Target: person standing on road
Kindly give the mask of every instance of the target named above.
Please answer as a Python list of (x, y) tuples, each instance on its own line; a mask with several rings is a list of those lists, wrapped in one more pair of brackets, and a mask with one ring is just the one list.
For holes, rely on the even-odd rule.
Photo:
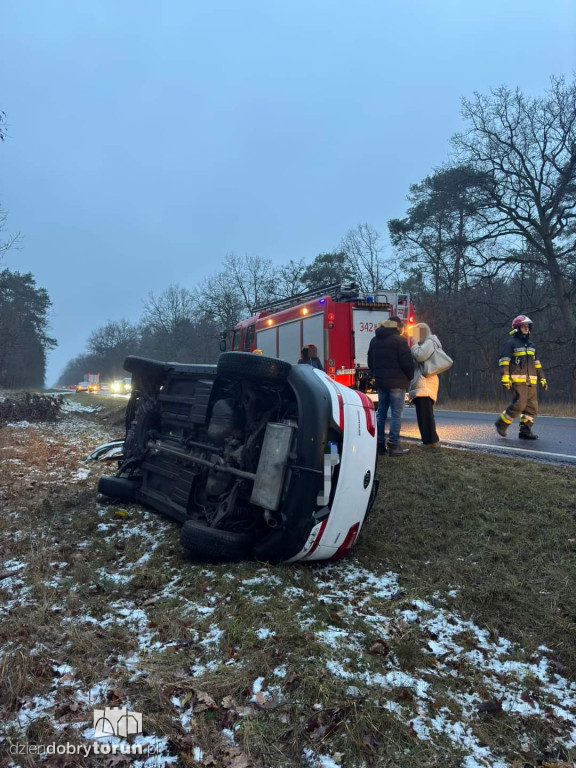
[(504, 345), (499, 362), (502, 385), (508, 390), (512, 389), (514, 397), (512, 401), (496, 420), (495, 427), (500, 436), (505, 437), (508, 428), (519, 414), (520, 417), (519, 439), (535, 440), (539, 437), (532, 432), (533, 423), (538, 411), (537, 392), (538, 382), (544, 391), (549, 387), (543, 373), (541, 363), (537, 358), (535, 347), (530, 338), (532, 323), (531, 319), (525, 315), (518, 315), (512, 322), (511, 338)]
[(301, 355), (299, 361), (298, 359), (298, 364), (307, 364), (313, 367), (323, 371), (324, 370), (321, 362), (318, 356), (318, 351), (316, 346), (312, 344), (304, 346), (301, 351)]
[(322, 363), (318, 356), (318, 350), (315, 344), (309, 344), (308, 346), (311, 365), (316, 368), (320, 370), (324, 371)]
[[(385, 454), (387, 450), (390, 457), (408, 454), (408, 450), (401, 447), (399, 441), (406, 391), (414, 374), (414, 363), (407, 341), (402, 337), (403, 321), (397, 316), (393, 316), (378, 325), (368, 348), (368, 367), (373, 375), (378, 393), (377, 428), (378, 448), (379, 454)], [(386, 421), (389, 408), (391, 412), (387, 446), (385, 434)]]
[[(417, 421), (423, 444), (426, 448), (439, 447), (440, 443), (436, 429), (434, 413), (434, 404), (437, 399), (439, 383), (439, 378), (437, 374), (432, 374), (425, 376), (421, 365), (416, 365), (415, 372), (409, 388), (409, 397), (416, 409)], [(411, 353), (417, 364), (422, 363), (433, 355), (435, 348), (443, 348), (437, 336), (431, 333), (429, 326), (424, 323), (419, 323), (414, 328), (414, 342), (411, 348)]]
[(304, 346), (301, 350), (301, 354), (297, 364), (304, 364), (311, 365), (309, 349), (308, 346)]

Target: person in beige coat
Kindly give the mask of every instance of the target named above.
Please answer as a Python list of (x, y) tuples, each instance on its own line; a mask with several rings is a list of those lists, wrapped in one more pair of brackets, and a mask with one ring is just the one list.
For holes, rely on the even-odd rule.
[(440, 442), (436, 429), (434, 414), (434, 404), (437, 399), (439, 383), (438, 375), (423, 376), (421, 364), (433, 354), (435, 347), (443, 348), (437, 336), (431, 333), (429, 326), (424, 323), (418, 323), (414, 328), (411, 352), (415, 362), (415, 373), (409, 387), (409, 398), (416, 408), (417, 420), (423, 444), (427, 447), (438, 447)]

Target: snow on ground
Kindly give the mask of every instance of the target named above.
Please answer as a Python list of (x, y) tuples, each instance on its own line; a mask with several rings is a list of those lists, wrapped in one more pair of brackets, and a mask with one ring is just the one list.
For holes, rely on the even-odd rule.
[[(319, 601), (332, 605), (341, 613), (347, 613), (364, 622), (365, 632), (356, 626), (353, 634), (332, 626), (317, 634), (318, 639), (332, 649), (340, 648), (341, 652), (327, 662), (327, 668), (333, 674), (349, 681), (376, 700), (396, 687), (411, 690), (410, 706), (395, 705), (392, 710), (397, 717), (412, 728), (422, 740), (441, 733), (456, 746), (467, 750), (479, 766), (505, 767), (473, 735), (469, 725), (487, 699), (498, 702), (504, 712), (523, 717), (555, 717), (564, 727), (565, 735), (557, 741), (571, 750), (576, 746), (576, 685), (557, 674), (549, 663), (546, 654), (550, 651), (542, 647), (537, 657), (528, 662), (517, 662), (518, 648), (505, 639), (491, 640), (488, 632), (469, 621), (464, 621), (448, 609), (423, 601), (415, 601), (409, 609), (398, 609), (386, 615), (374, 612), (374, 596), (389, 600), (398, 590), (398, 575), (390, 573), (379, 576), (349, 561), (326, 567), (321, 571), (321, 581), (317, 584)], [(348, 652), (357, 648), (376, 631), (384, 643), (390, 639), (400, 626), (417, 626), (420, 632), (430, 638), (423, 650), (430, 658), (430, 664), (410, 674), (394, 669), (396, 662), (392, 657), (388, 662), (391, 671), (382, 674), (374, 673), (368, 669), (350, 669)], [(484, 692), (461, 693), (458, 685), (450, 686), (464, 665), (476, 669), (476, 690)], [(447, 687), (453, 706), (434, 710), (434, 684)], [(527, 679), (538, 682), (538, 694), (528, 694), (524, 684)], [(310, 607), (301, 612), (302, 627), (308, 627)], [(372, 587), (369, 596), (365, 594), (367, 584)], [(364, 595), (358, 599), (358, 589)], [(414, 702), (418, 711), (414, 716)]]
[[(327, 674), (346, 682), (348, 696), (371, 700), (411, 729), (419, 740), (444, 738), (463, 754), (462, 768), (506, 768), (475, 735), (472, 726), (487, 701), (516, 719), (551, 719), (557, 724), (557, 744), (567, 749), (576, 748), (576, 685), (557, 673), (550, 662), (551, 650), (542, 646), (531, 659), (506, 638), (494, 638), (484, 629), (450, 611), (450, 602), (459, 585), (444, 596), (434, 595), (431, 602), (425, 600), (403, 601), (400, 576), (392, 572), (378, 573), (351, 559), (326, 566), (308, 566), (313, 586), (304, 589), (279, 577), (277, 569), (255, 566), (250, 577), (242, 578), (228, 573), (227, 589), (257, 603), (278, 602), (294, 605), (295, 630), (314, 634)], [(167, 563), (166, 582), (151, 602), (179, 599), (183, 615), (203, 617), (207, 623), (202, 635), (190, 628), (190, 638), (202, 651), (190, 669), (197, 678), (215, 669), (243, 663), (229, 657), (222, 645), (223, 630), (212, 618), (216, 606), (225, 601), (232, 603), (229, 595), (219, 594), (214, 571), (200, 567), (198, 575), (207, 585), (203, 603), (188, 598), (180, 575)], [(112, 599), (105, 615), (97, 618), (88, 614), (62, 619), (62, 627), (67, 623), (127, 627), (138, 642), (136, 651), (117, 658), (115, 669), (124, 668), (137, 678), (149, 658), (165, 652), (172, 644), (162, 641), (146, 607), (127, 599)], [(32, 721), (48, 716), (57, 730), (70, 724), (54, 715), (64, 678), (78, 701), (87, 707), (104, 702), (113, 686), (113, 675), (87, 688), (63, 659), (53, 659), (54, 676), (49, 693), (23, 701), (16, 717), (3, 726), (21, 734)], [(120, 586), (128, 584), (154, 553), (167, 523), (143, 509), (126, 531), (110, 521), (110, 510), (101, 509), (97, 535), (112, 543), (124, 535), (136, 536), (147, 544), (148, 551), (132, 560), (120, 555), (111, 570), (100, 568), (94, 575), (95, 582), (108, 578)], [(287, 674), (286, 665), (279, 663), (272, 673), (254, 678), (248, 707), (237, 713), (241, 716), (250, 714), (250, 705), (264, 708), (290, 698), (282, 686)], [(13, 558), (4, 562), (5, 578), (2, 585), (11, 595), (0, 608), (5, 613), (31, 600), (26, 560)], [(407, 673), (386, 644), (414, 627), (424, 639), (421, 651), (427, 662)], [(52, 425), (46, 433), (47, 443), (65, 438), (78, 446), (95, 437), (94, 443), (108, 439), (99, 429), (75, 420), (73, 414), (65, 425)], [(332, 756), (306, 748), (301, 756), (302, 764), (314, 768), (331, 768), (342, 763)], [(71, 472), (66, 470), (51, 477), (54, 482), (84, 482), (90, 470), (79, 465)], [(133, 766), (167, 765), (176, 760), (164, 741), (154, 762), (134, 760)], [(189, 730), (194, 713), (175, 696), (172, 702), (184, 730)], [(255, 637), (264, 642), (275, 640), (274, 626), (253, 627)], [(463, 690), (458, 681), (462, 669), (473, 669), (474, 689)], [(21, 467), (26, 480), (37, 480), (35, 467)], [(55, 586), (65, 563), (53, 561)], [(88, 740), (94, 736), (84, 722), (82, 734)], [(292, 582), (302, 582), (301, 574), (294, 568)], [(30, 425), (14, 425), (11, 430), (29, 429)], [(365, 653), (377, 636), (376, 650)], [(438, 690), (443, 691), (442, 702), (438, 701)], [(193, 567), (182, 561), (182, 568)]]
[(86, 405), (82, 404), (76, 401), (64, 400), (62, 404), (62, 413), (83, 412), (94, 413), (102, 410), (102, 406)]
[[(355, 616), (354, 630), (326, 626), (314, 635), (326, 647), (326, 672), (350, 683), (349, 695), (365, 698), (369, 697), (410, 727), (419, 739), (426, 740), (441, 736), (466, 753), (465, 768), (505, 768), (506, 764), (501, 762), (474, 735), (470, 725), (488, 696), (500, 702), (503, 712), (523, 718), (555, 717), (564, 727), (564, 734), (557, 741), (568, 749), (576, 746), (576, 685), (554, 672), (547, 660), (548, 649), (542, 647), (537, 656), (526, 662), (516, 661), (518, 649), (505, 639), (492, 640), (484, 629), (451, 613), (447, 607), (439, 607), (424, 601), (415, 601), (410, 607), (379, 613), (375, 608), (380, 604), (382, 609), (398, 589), (398, 575), (390, 573), (380, 576), (350, 560), (326, 567), (313, 569), (316, 597), (309, 596), (299, 615), (302, 626), (306, 629), (317, 605), (327, 603), (342, 613)], [(383, 658), (381, 672), (351, 662), (351, 653), (360, 652), (375, 631), (384, 643), (397, 629), (416, 625), (429, 639), (423, 651), (431, 658), (428, 664), (410, 673), (400, 669), (392, 656)], [(150, 653), (161, 653), (169, 644), (159, 642), (145, 609), (127, 601), (111, 602), (109, 614), (98, 620), (86, 615), (82, 621), (98, 623), (102, 628), (114, 624), (127, 625), (138, 639), (138, 651), (129, 658), (119, 659), (117, 663), (135, 671)], [(272, 701), (280, 703), (284, 696), (281, 685), (287, 670), (280, 665), (269, 677), (259, 676), (253, 680), (250, 702), (261, 707)], [(213, 659), (196, 666), (196, 675), (235, 661), (226, 658), (220, 645), (222, 630), (212, 623), (202, 638), (193, 638)], [(23, 726), (55, 709), (54, 695), (30, 699), (9, 727)], [(113, 682), (104, 680), (87, 690), (77, 681), (71, 682), (77, 693), (77, 699), (91, 706), (104, 699)], [(256, 578), (240, 580), (239, 586), (246, 592), (252, 586), (269, 586), (270, 599), (278, 599), (278, 578), (261, 567)], [(463, 664), (476, 669), (476, 688), (483, 691), (482, 696), (475, 691), (462, 692), (456, 682)], [(302, 757), (304, 765), (328, 767), (335, 764), (331, 757), (306, 750)], [(436, 685), (448, 691), (452, 706), (434, 707)], [(65, 665), (55, 666), (53, 693), (59, 690), (61, 675), (72, 672)], [(390, 700), (390, 694), (399, 689), (411, 691), (406, 704)], [(527, 695), (523, 682), (527, 679), (538, 682), (538, 694)], [(267, 639), (274, 635), (268, 627), (255, 628), (257, 638)], [(291, 599), (290, 590), (284, 590), (281, 596), (286, 602)], [(175, 585), (164, 592), (173, 596), (179, 593)], [(192, 712), (183, 712), (181, 716), (189, 725)], [(189, 610), (196, 610), (195, 602), (189, 601)]]

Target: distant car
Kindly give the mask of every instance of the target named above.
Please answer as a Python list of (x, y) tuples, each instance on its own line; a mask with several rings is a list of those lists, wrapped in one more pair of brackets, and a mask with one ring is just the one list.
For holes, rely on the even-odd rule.
[(93, 393), (100, 391), (100, 384), (95, 382), (91, 382), (88, 386), (88, 392)]
[(221, 354), (217, 366), (166, 363), (135, 357), (126, 359), (125, 367), (132, 375), (132, 393), (127, 409), (124, 451), (116, 477), (102, 476), (97, 489), (110, 497), (140, 502), (182, 523), (181, 542), (195, 557), (226, 560), (251, 557), (272, 562), (331, 559), (343, 556), (352, 548), (376, 493), (376, 423), (373, 403), (365, 394), (342, 386), (317, 369), (249, 353), (233, 352)]
[(78, 392), (85, 391), (89, 391), (89, 382), (85, 381), (81, 382), (76, 385), (76, 391)]
[(112, 381), (110, 385), (110, 391), (116, 394), (129, 394), (131, 390), (131, 377), (126, 377), (128, 378), (119, 379)]

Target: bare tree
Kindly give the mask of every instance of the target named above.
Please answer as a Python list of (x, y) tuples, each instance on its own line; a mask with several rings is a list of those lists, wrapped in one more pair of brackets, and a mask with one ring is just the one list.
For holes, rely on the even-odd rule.
[(6, 224), (7, 218), (7, 212), (0, 207), (0, 237), (4, 237), (6, 239), (0, 239), (0, 266), (2, 263), (6, 252), (10, 249), (16, 246), (20, 238), (20, 234), (9, 234), (3, 235), (7, 230)]
[(552, 78), (550, 89), (543, 98), (529, 98), (520, 91), (501, 87), (487, 95), (476, 94), (472, 100), (463, 100), (463, 116), (469, 126), (452, 140), (459, 160), (472, 168), (482, 176), (486, 202), (483, 215), (483, 225), (486, 231), (501, 238), (523, 239), (531, 246), (528, 254), (517, 246), (497, 255), (499, 262), (519, 263), (518, 254), (549, 275), (560, 312), (565, 339), (571, 343), (575, 340), (576, 321), (574, 308), (576, 256), (574, 229), (576, 222), (576, 81), (567, 84), (563, 78)]
[(125, 319), (121, 319), (117, 321), (109, 321), (103, 326), (91, 333), (88, 339), (88, 352), (103, 357), (113, 354), (117, 356), (123, 356), (134, 353), (138, 348), (140, 337), (139, 326)]
[(152, 291), (149, 295), (148, 299), (144, 304), (143, 323), (155, 331), (162, 331), (168, 334), (174, 333), (183, 321), (194, 321), (196, 305), (193, 294), (186, 289), (172, 284), (167, 289), (157, 296)]
[(222, 330), (230, 330), (238, 321), (252, 313), (254, 307), (279, 296), (292, 295), (294, 288), (300, 285), (300, 278), (304, 268), (303, 262), (293, 262), (279, 269), (274, 266), (271, 260), (256, 256), (241, 257), (231, 252), (225, 257), (221, 271), (206, 279), (192, 292), (194, 303), (198, 316), (210, 319), (217, 323)]
[[(7, 232), (6, 222), (7, 220), (7, 212), (0, 207), (0, 264), (1, 266), (5, 254), (9, 249), (15, 246), (20, 238), (20, 234), (12, 234), (4, 235), (5, 239), (1, 239), (3, 233)], [(0, 110), (0, 142), (4, 142), (7, 137), (6, 125), (6, 114)]]
[(232, 329), (241, 318), (246, 314), (243, 297), (240, 292), (235, 281), (232, 281), (226, 272), (222, 271), (204, 280), (193, 292), (194, 300), (198, 316), (213, 320), (222, 331)]
[(241, 257), (231, 252), (224, 258), (224, 272), (239, 292), (246, 312), (251, 313), (254, 307), (266, 302), (275, 296), (275, 287), (277, 276), (277, 271), (271, 260), (258, 256), (249, 256)]
[(274, 288), (274, 293), (277, 298), (281, 298), (294, 296), (305, 290), (304, 277), (307, 267), (305, 260), (302, 258), (297, 261), (290, 260), (288, 264), (280, 266), (276, 271), (276, 276)]
[(384, 245), (382, 237), (371, 225), (364, 223), (348, 231), (341, 244), (341, 250), (345, 253), (348, 270), (352, 278), (363, 292), (368, 293), (378, 289), (393, 286), (387, 285), (395, 271), (383, 257)]

